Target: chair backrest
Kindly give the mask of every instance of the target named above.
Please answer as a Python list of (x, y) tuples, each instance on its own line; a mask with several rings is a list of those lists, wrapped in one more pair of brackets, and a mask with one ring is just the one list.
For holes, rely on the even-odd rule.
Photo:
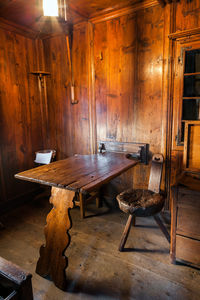
[(48, 164), (55, 158), (56, 152), (55, 150), (41, 150), (36, 152), (36, 157), (34, 161), (35, 163), (40, 164)]
[(24, 271), (16, 265), (8, 261), (1, 257), (0, 258), (0, 287), (1, 295), (0, 299), (12, 299), (29, 300), (33, 300), (32, 282), (31, 281), (32, 276), (29, 272)]
[(149, 181), (148, 190), (150, 190), (156, 193), (159, 193), (160, 191), (160, 186), (162, 174), (163, 160), (164, 162), (163, 155), (161, 154), (154, 154), (152, 158), (152, 162), (151, 167)]

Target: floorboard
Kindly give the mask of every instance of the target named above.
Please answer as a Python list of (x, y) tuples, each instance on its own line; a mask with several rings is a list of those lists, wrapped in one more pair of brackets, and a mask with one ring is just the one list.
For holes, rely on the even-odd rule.
[(114, 205), (98, 209), (92, 204), (88, 206), (87, 219), (80, 219), (79, 207), (71, 210), (73, 227), (70, 231), (72, 241), (65, 255), (70, 257), (67, 273), (68, 283), (68, 290), (64, 292), (55, 287), (53, 283), (38, 276), (35, 272), (36, 263), (39, 256), (39, 247), (44, 241), (43, 229), (46, 221), (46, 216), (51, 207), (47, 199), (43, 198), (32, 201), (10, 213), (1, 217), (1, 221), (5, 227), (0, 232), (0, 256), (20, 266), (33, 274), (32, 282), (35, 300), (94, 299), (136, 299), (143, 300), (170, 299), (193, 300), (200, 299), (200, 270), (182, 264), (171, 265), (169, 255), (169, 244), (155, 222), (153, 218), (136, 218), (136, 227), (132, 227), (124, 252), (118, 252), (118, 246), (122, 232), (126, 222), (127, 216)]

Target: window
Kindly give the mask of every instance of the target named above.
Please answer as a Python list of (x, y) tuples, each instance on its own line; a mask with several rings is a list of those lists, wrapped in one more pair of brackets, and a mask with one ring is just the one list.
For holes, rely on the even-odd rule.
[(190, 121), (196, 121), (200, 120), (200, 34), (196, 34), (188, 37), (179, 37), (174, 40), (173, 47), (173, 51), (172, 58), (173, 56), (172, 73), (173, 101), (173, 111), (171, 116), (173, 117), (172, 132), (172, 150), (183, 150), (184, 142), (185, 122)]
[(200, 49), (194, 49), (196, 50), (185, 51), (185, 58), (184, 70), (183, 89), (182, 106), (181, 129), (181, 133), (180, 142), (184, 142), (184, 135), (185, 123), (183, 122), (190, 120), (200, 120)]

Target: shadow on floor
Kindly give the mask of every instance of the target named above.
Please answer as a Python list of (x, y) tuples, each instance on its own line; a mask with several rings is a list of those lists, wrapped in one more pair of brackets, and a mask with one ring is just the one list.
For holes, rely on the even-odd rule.
[(159, 253), (163, 254), (164, 253), (168, 254), (169, 253), (169, 249), (163, 249), (165, 250), (159, 249), (149, 249), (133, 248), (123, 248), (125, 249), (121, 252), (131, 252), (146, 253)]

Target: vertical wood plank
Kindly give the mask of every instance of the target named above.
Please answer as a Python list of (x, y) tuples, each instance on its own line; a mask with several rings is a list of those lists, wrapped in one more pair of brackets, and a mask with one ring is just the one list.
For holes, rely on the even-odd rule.
[(88, 22), (87, 29), (87, 34), (88, 54), (88, 93), (89, 113), (89, 117), (90, 137), (90, 150), (91, 154), (93, 154), (97, 152), (97, 142), (96, 121), (96, 109), (95, 88), (95, 76), (94, 55), (94, 26), (92, 23)]
[(42, 147), (43, 143), (43, 139), (41, 133), (42, 126), (40, 109), (38, 111), (39, 101), (38, 103), (39, 96), (37, 82), (28, 74), (36, 68), (36, 52), (34, 40), (22, 36), (11, 32), (4, 29), (0, 29), (0, 38), (1, 42), (0, 53), (0, 70), (1, 74), (0, 89), (0, 108), (1, 130), (0, 136), (1, 140), (1, 147), (0, 151), (1, 161), (1, 189), (4, 195), (4, 201), (10, 201), (29, 190), (35, 188), (33, 185), (21, 183), (14, 179), (14, 174), (19, 171), (25, 170), (34, 166), (34, 152)]

